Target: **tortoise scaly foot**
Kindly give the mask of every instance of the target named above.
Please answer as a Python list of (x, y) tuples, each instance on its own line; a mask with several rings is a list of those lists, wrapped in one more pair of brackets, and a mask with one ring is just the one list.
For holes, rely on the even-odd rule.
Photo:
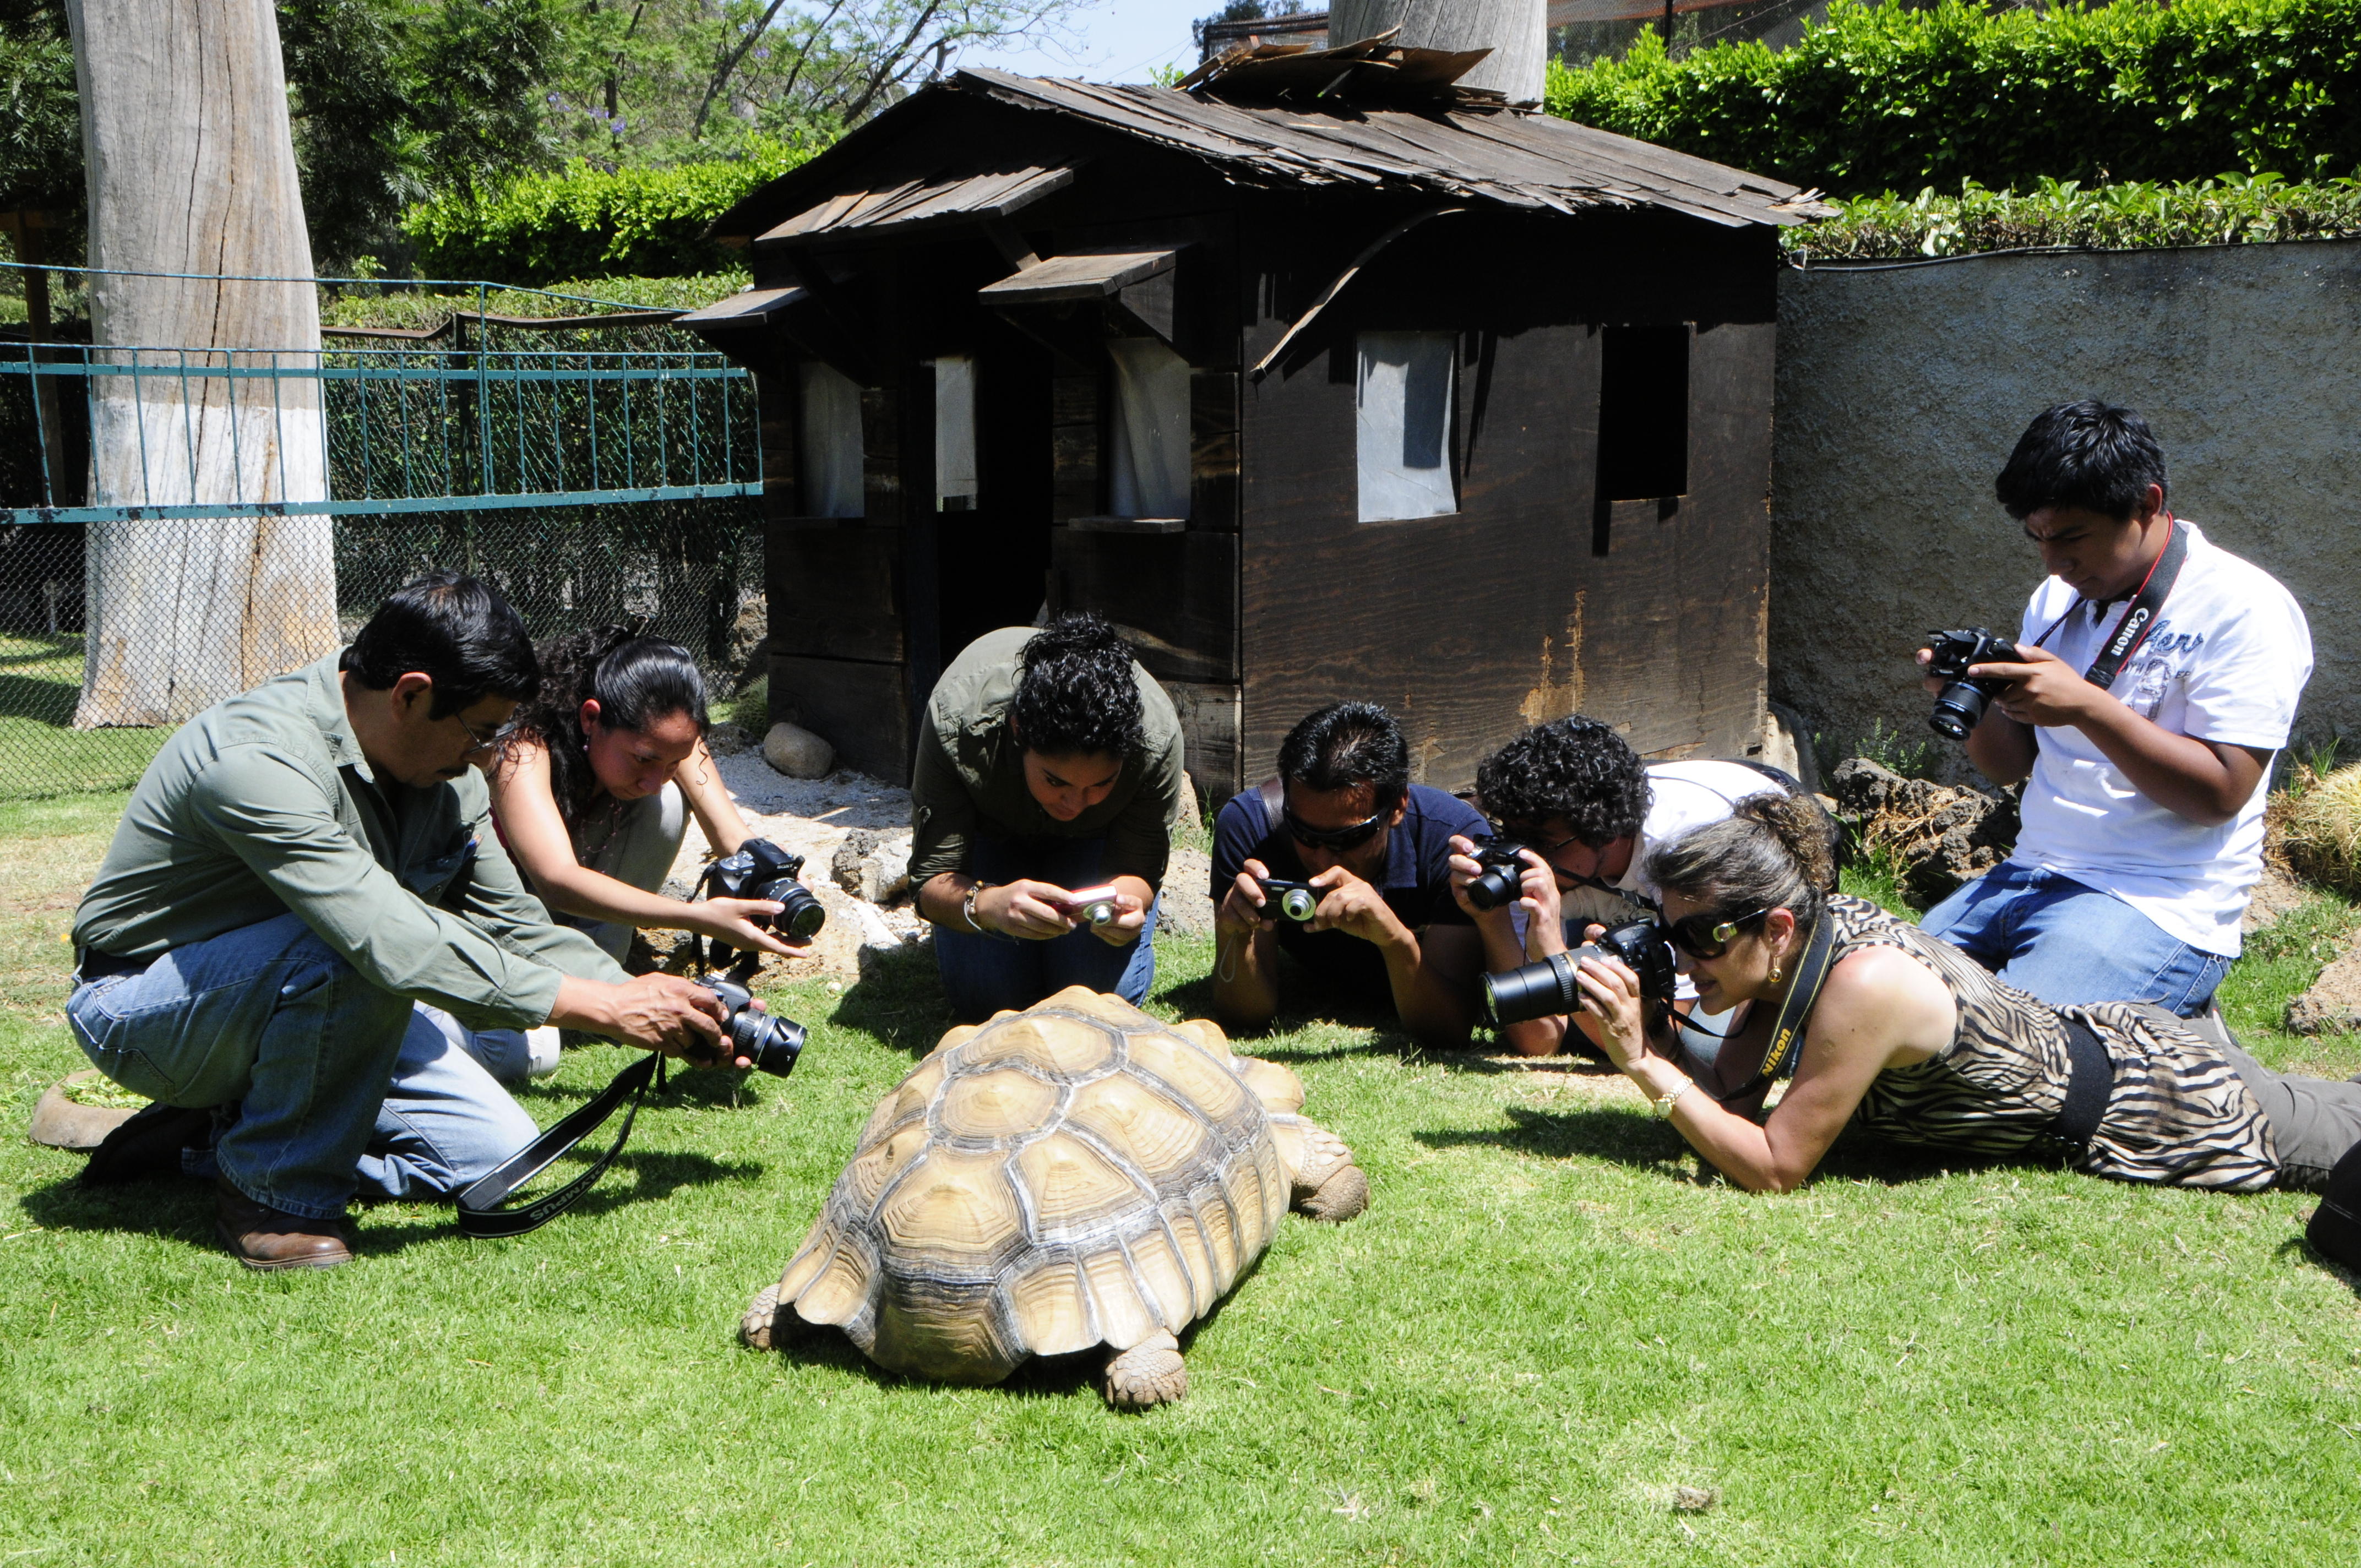
[(1187, 1391), (1186, 1369), (1174, 1334), (1161, 1331), (1130, 1349), (1111, 1355), (1104, 1373), (1103, 1390), (1109, 1406), (1118, 1409), (1145, 1409), (1179, 1400)]

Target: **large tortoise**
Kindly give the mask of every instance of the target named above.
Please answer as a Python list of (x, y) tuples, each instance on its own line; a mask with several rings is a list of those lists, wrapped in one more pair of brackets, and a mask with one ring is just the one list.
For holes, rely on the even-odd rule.
[(1234, 1054), (1218, 1027), (1202, 1020), (1167, 1025), (1113, 997), (1074, 986), (1022, 1013), (1003, 1013), (985, 1025), (957, 1027), (876, 1107), (844, 1172), (780, 1282), (756, 1295), (741, 1327), (748, 1344), (767, 1348), (802, 1325), (837, 1325), (876, 1363), (895, 1371), (956, 1383), (995, 1384), (1028, 1357), (1107, 1349), (1103, 1391), (1117, 1408), (1144, 1408), (1180, 1398), (1187, 1385), (1176, 1334), (1215, 1305), (1268, 1245), (1286, 1209), (1340, 1222), (1367, 1207), (1367, 1181), (1341, 1141), (1296, 1114), (1304, 1091), (1285, 1066)]

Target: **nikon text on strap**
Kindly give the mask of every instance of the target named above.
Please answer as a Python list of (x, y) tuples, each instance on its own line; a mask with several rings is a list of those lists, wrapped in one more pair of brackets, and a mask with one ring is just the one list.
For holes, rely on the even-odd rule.
[[(2148, 572), (2118, 624), (2083, 675), (2087, 681), (2103, 690), (2110, 689), (2126, 661), (2153, 630), (2161, 609), (2185, 563), (2188, 552), (2188, 526), (2173, 520), (2167, 545)], [(2034, 645), (2041, 646), (2085, 601), (2080, 601), (2043, 633)]]
[(1835, 943), (1835, 922), (1825, 908), (1815, 924), (1787, 993), (1778, 1011), (1761, 1067), (1747, 1089), (1792, 1074), (1800, 1058), (1807, 1021), (1831, 963)]
[[(603, 1091), (537, 1137), (532, 1144), (466, 1189), (457, 1198), (458, 1223), (463, 1234), (478, 1238), (515, 1236), (535, 1230), (572, 1206), (593, 1187), (623, 1149), (650, 1082), (663, 1089), (663, 1057), (651, 1053), (623, 1069)], [(570, 1181), (511, 1211), (500, 1207), (516, 1191), (598, 1129), (628, 1095), (631, 1102), (612, 1146), (584, 1172)]]

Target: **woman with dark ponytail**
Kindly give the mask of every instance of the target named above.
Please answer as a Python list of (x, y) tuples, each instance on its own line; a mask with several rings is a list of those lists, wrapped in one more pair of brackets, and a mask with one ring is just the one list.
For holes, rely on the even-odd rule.
[[(1733, 1017), (1715, 1060), (1694, 1079), (1678, 1063), (1656, 1003), (1642, 997), (1634, 972), (1615, 959), (1584, 959), (1576, 978), (1609, 1056), (1699, 1153), (1741, 1188), (1785, 1191), (1804, 1182), (1848, 1122), (1883, 1138), (1994, 1157), (2062, 1157), (2092, 1176), (2226, 1190), (2326, 1189), (2332, 1168), (2361, 1141), (2361, 1085), (2272, 1073), (2226, 1039), (2210, 1039), (2162, 1006), (2139, 1002), (2053, 1007), (2004, 984), (1956, 948), (1863, 900), (1824, 891), (1832, 881), (1824, 818), (1809, 800), (1772, 793), (1739, 803), (1730, 819), (1697, 828), (1652, 852), (1648, 874), (1662, 888), (1664, 927), (1696, 985), (1700, 1005)], [(1762, 1111), (1773, 1081), (1791, 1079), (1775, 1109)]]
[(544, 673), (539, 696), (518, 711), (490, 775), (495, 823), (515, 862), (553, 913), (581, 927), (620, 960), (636, 927), (689, 930), (739, 948), (783, 954), (796, 950), (748, 918), (780, 912), (775, 902), (718, 898), (686, 904), (656, 893), (675, 859), (692, 811), (717, 855), (734, 853), (748, 833), (703, 743), (708, 721), (703, 676), (679, 644), (610, 626), (544, 642), (537, 650)]

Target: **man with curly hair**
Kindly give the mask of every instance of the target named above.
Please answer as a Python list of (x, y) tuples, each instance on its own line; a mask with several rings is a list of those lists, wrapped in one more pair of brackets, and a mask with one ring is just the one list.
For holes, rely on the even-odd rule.
[(1162, 688), (1137, 662), (1128, 644), (1099, 616), (1084, 612), (1063, 615), (1046, 629), (1007, 628), (981, 636), (955, 658), (936, 685), (921, 723), (912, 786), (914, 840), (909, 871), (919, 913), (934, 925), (938, 967), (955, 1014), (972, 1020), (1030, 1005), (1076, 982), (1140, 1003), (1153, 981), (1156, 905), (1180, 791), (1184, 748), (1177, 714)]
[[(1481, 762), (1477, 774), (1478, 800), (1507, 837), (1524, 845), (1523, 895), (1488, 913), (1466, 904), (1466, 885), (1481, 871), (1469, 839), (1454, 839), (1452, 892), (1482, 938), (1487, 969), (1504, 970), (1580, 945), (1587, 927), (1653, 917), (1660, 894), (1644, 872), (1649, 849), (1727, 817), (1741, 799), (1799, 785), (1774, 771), (1732, 761), (1688, 761), (1645, 764), (1612, 727), (1578, 714), (1530, 729)], [(1567, 1017), (1551, 1016), (1502, 1028), (1501, 1042), (1527, 1055), (1548, 1055), (1566, 1045)], [(1582, 1012), (1573, 1021), (1584, 1035), (1572, 1047), (1597, 1047), (1597, 1018)]]
[[(1449, 857), (1453, 834), (1485, 834), (1483, 817), (1450, 794), (1410, 782), (1407, 744), (1395, 719), (1377, 704), (1346, 701), (1319, 710), (1301, 721), (1280, 745), (1278, 777), (1228, 802), (1214, 825), (1213, 894), (1217, 903), (1213, 1012), (1226, 1026), (1260, 1028), (1277, 1011), (1279, 953), (1284, 950), (1334, 994), (1354, 1001), (1388, 997), (1407, 1029), (1426, 1045), (1451, 1048), (1466, 1045), (1475, 1015), (1475, 983), (1481, 952), (1466, 916), (1450, 896)], [(1307, 883), (1317, 905), (1302, 921), (1287, 917), (1262, 884), (1273, 879)]]

